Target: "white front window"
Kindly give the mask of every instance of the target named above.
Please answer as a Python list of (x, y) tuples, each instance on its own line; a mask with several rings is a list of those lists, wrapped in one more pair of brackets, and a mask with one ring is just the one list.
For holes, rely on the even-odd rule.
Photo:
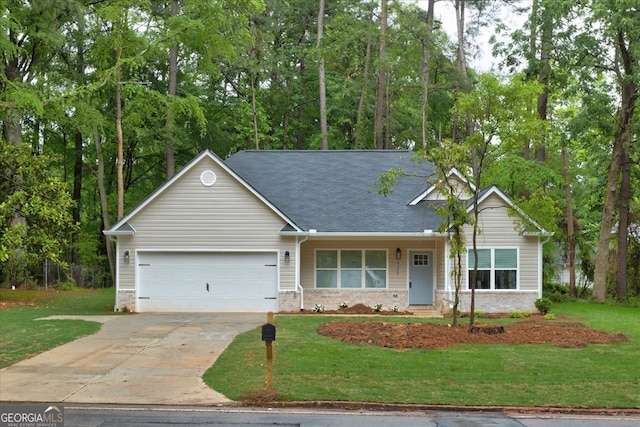
[(387, 250), (326, 250), (316, 250), (316, 288), (387, 288)]
[[(519, 260), (518, 250), (514, 248), (497, 248), (487, 249), (477, 249), (477, 263), (478, 269), (475, 289), (480, 290), (514, 290), (518, 289), (518, 278)], [(468, 248), (467, 257), (468, 281), (468, 288), (471, 288), (470, 284), (472, 280), (475, 259), (474, 255), (473, 248)]]

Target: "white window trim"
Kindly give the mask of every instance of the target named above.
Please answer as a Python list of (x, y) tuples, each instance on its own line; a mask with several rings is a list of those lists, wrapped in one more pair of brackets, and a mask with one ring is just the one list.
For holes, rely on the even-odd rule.
[[(492, 246), (486, 247), (485, 245), (481, 247), (477, 247), (478, 250), (487, 249), (491, 251), (490, 287), (490, 289), (475, 289), (476, 292), (511, 292), (520, 290), (520, 272), (521, 268), (520, 255), (520, 248), (516, 246), (514, 247)], [(516, 289), (495, 289), (495, 249), (499, 250), (503, 249), (516, 250), (516, 259), (517, 265), (515, 270), (516, 272)], [(470, 258), (473, 253), (473, 247), (467, 247), (467, 255), (466, 259), (467, 267), (466, 283), (467, 285), (466, 290), (470, 291), (471, 289), (469, 280), (469, 276), (473, 270), (473, 266)], [(478, 271), (483, 271), (488, 270), (479, 268)]]
[[(319, 290), (332, 289), (357, 290), (374, 290), (389, 289), (389, 250), (386, 248), (344, 248), (340, 249), (334, 248), (316, 248), (314, 251), (314, 288)], [(362, 267), (359, 269), (349, 268), (345, 268), (344, 271), (353, 271), (358, 270), (365, 273), (361, 275), (361, 287), (341, 287), (341, 271), (343, 271), (341, 264), (341, 251), (357, 251), (361, 252), (362, 262)], [(336, 271), (337, 286), (334, 288), (330, 288), (318, 287), (317, 282), (317, 273), (318, 269), (317, 262), (317, 251), (337, 251), (337, 268), (321, 268), (321, 270), (327, 270)], [(385, 271), (385, 288), (370, 288), (366, 287), (366, 251), (383, 251), (385, 254), (385, 268), (372, 268), (373, 271)]]

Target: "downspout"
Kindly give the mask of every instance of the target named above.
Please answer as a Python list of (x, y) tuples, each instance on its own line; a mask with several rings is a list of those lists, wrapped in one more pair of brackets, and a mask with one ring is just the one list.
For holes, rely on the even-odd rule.
[(300, 260), (301, 244), (308, 240), (309, 236), (307, 235), (301, 242), (296, 235), (296, 265), (295, 278), (296, 288), (300, 293), (300, 311), (304, 311), (304, 292), (303, 288), (300, 283)]
[(108, 241), (116, 242), (115, 256), (116, 260), (115, 273), (116, 271), (115, 277), (115, 281), (114, 285), (115, 289), (115, 299), (114, 312), (119, 311), (119, 281), (120, 277), (119, 264), (119, 256), (120, 250), (119, 243), (119, 239), (109, 235), (110, 236), (106, 236)]
[(449, 309), (453, 309), (453, 302), (454, 295), (453, 297), (452, 290), (450, 280), (450, 266), (449, 245), (449, 241), (445, 240), (444, 256), (445, 266), (445, 290), (448, 294), (449, 300)]
[(548, 235), (547, 236), (546, 240), (540, 243), (539, 248), (539, 253), (538, 278), (539, 284), (538, 288), (539, 293), (538, 297), (542, 299), (543, 293), (543, 245), (550, 241), (552, 234)]

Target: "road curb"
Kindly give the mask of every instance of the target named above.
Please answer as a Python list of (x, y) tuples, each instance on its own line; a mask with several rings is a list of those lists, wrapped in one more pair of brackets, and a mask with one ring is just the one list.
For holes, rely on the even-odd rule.
[(381, 411), (409, 412), (416, 411), (445, 411), (474, 412), (493, 412), (523, 414), (550, 414), (605, 416), (629, 416), (640, 417), (640, 408), (603, 408), (581, 407), (560, 407), (546, 406), (542, 407), (498, 406), (492, 406), (417, 404), (387, 403), (332, 401), (273, 401), (269, 402), (241, 402), (241, 406), (281, 408), (335, 409), (352, 410)]

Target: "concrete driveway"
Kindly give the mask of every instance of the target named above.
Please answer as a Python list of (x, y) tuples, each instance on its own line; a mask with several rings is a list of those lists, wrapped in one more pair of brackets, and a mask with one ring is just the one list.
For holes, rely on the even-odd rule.
[(172, 314), (139, 314), (112, 316), (53, 316), (59, 318), (78, 318), (102, 322), (103, 326), (98, 333), (77, 340), (0, 370), (0, 400), (6, 402), (57, 402), (135, 404), (210, 405), (230, 403), (229, 399), (206, 386), (201, 377), (237, 334), (254, 328), (266, 322), (266, 314), (252, 313), (200, 313), (194, 314), (176, 313)]

